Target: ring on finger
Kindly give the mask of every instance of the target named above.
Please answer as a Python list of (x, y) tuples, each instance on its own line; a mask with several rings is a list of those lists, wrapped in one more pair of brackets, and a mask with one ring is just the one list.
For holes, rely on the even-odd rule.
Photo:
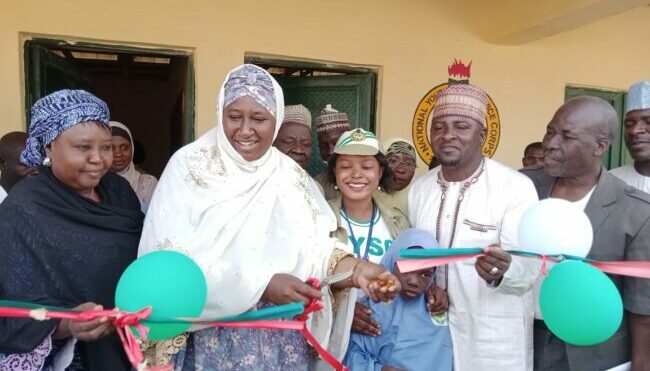
[(495, 266), (493, 266), (489, 273), (492, 275), (496, 275), (499, 271), (499, 268)]

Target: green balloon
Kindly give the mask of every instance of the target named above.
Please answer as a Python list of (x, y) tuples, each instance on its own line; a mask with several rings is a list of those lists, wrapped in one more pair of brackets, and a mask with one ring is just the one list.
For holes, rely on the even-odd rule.
[(145, 255), (132, 262), (122, 275), (116, 288), (115, 299), (116, 306), (122, 310), (134, 312), (149, 306), (153, 309), (150, 317), (151, 321), (146, 320), (141, 323), (149, 328), (148, 340), (155, 340), (169, 339), (181, 333), (190, 327), (190, 323), (174, 322), (156, 322), (155, 319), (168, 319), (180, 317), (199, 317), (205, 305), (207, 294), (207, 286), (205, 278), (201, 269), (193, 260), (184, 254), (172, 251), (157, 251)]
[(623, 313), (623, 306), (620, 294), (613, 282), (602, 272), (593, 266), (581, 261), (569, 260), (561, 263), (552, 268), (542, 284), (540, 292), (540, 310), (549, 329), (559, 338), (570, 344), (582, 346), (589, 346), (601, 343), (607, 340), (617, 331), (621, 324)]

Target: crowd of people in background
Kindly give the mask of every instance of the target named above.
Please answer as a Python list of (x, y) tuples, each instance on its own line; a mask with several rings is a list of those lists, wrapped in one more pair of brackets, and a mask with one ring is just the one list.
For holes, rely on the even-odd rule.
[[(623, 125), (625, 142), (634, 163), (608, 172), (601, 164), (621, 124), (612, 105), (599, 98), (582, 96), (568, 100), (549, 119), (544, 137), (526, 147), (519, 171), (484, 156), (481, 149), (486, 137), (487, 94), (479, 87), (464, 82), (451, 84), (437, 94), (428, 137), (436, 157), (420, 172), (414, 143), (402, 138), (381, 139), (329, 104), (314, 118), (304, 105), (285, 105), (282, 88), (267, 71), (247, 63), (227, 74), (217, 98), (217, 126), (173, 154), (159, 180), (134, 166), (135, 141), (127, 125), (110, 120), (109, 107), (99, 98), (83, 90), (61, 90), (39, 99), (32, 108), (29, 132), (11, 132), (0, 140), (0, 298), (84, 310), (114, 307), (114, 289), (123, 270), (139, 256), (159, 249), (183, 252), (202, 268), (209, 292), (202, 317), (221, 318), (282, 304), (319, 299), (325, 307), (311, 319), (310, 329), (321, 345), (353, 370), (475, 371), (480, 370), (606, 370), (630, 362), (631, 370), (650, 370), (650, 280), (610, 275), (623, 299), (625, 314), (622, 326), (612, 338), (595, 346), (575, 347), (556, 337), (545, 324), (537, 299), (543, 278), (540, 260), (511, 255), (506, 251), (520, 248), (516, 231), (523, 213), (541, 198), (565, 199), (586, 213), (593, 227), (594, 240), (588, 259), (650, 261), (650, 100), (650, 81), (637, 82), (629, 90)], [(171, 364), (175, 370), (328, 370), (298, 331), (209, 328), (190, 331), (171, 339), (140, 344), (150, 366)], [(103, 318), (85, 322), (0, 318), (0, 370), (127, 370), (131, 367), (110, 322)], [(481, 246), (485, 252), (477, 259), (405, 273), (395, 264), (401, 250), (451, 248)], [(323, 278), (349, 271), (352, 276), (321, 291), (305, 283), (309, 277)], [(325, 170), (310, 177), (312, 153)]]

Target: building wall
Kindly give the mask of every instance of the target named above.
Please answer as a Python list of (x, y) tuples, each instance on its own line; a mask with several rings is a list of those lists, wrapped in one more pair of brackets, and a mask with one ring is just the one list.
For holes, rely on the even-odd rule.
[(378, 134), (383, 138), (394, 136), (410, 137), (412, 116), (419, 101), (429, 89), (447, 80), (447, 67), (455, 57), (473, 61), (471, 82), (484, 88), (496, 102), (501, 118), (501, 139), (495, 158), (516, 168), (520, 165), (521, 152), (527, 143), (541, 139), (546, 123), (563, 100), (565, 84), (570, 84), (625, 89), (634, 81), (650, 77), (650, 27), (650, 7), (646, 6), (594, 22), (580, 28), (520, 46), (499, 46), (486, 43), (473, 33), (467, 17), (458, 17), (459, 9), (446, 8), (453, 2), (441, 0), (392, 1), (388, 0), (284, 0), (249, 2), (206, 0), (173, 1), (169, 0), (110, 1), (72, 0), (49, 2), (34, 0), (0, 0), (0, 129), (0, 133), (25, 128), (23, 107), (22, 38), (25, 33), (129, 44), (189, 48), (195, 52), (197, 136), (204, 133), (215, 124), (215, 100), (217, 91), (226, 72), (243, 61), (245, 52), (249, 52), (380, 67), (378, 118)]

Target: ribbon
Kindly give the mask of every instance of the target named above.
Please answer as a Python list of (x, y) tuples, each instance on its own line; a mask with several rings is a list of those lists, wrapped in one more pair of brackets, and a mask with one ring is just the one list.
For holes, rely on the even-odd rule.
[(472, 254), (468, 255), (459, 255), (444, 257), (422, 258), (413, 258), (396, 260), (400, 272), (406, 273), (414, 271), (436, 267), (460, 261), (466, 260), (477, 257), (484, 256), (484, 254)]
[[(29, 303), (25, 303), (25, 307), (6, 306), (0, 307), (0, 317), (31, 318), (41, 321), (53, 319), (66, 319), (80, 321), (88, 321), (103, 317), (114, 318), (119, 314), (133, 314), (135, 313), (122, 312), (114, 310), (109, 310), (67, 311), (51, 310), (44, 307), (39, 307)], [(20, 302), (12, 302), (18, 304)]]
[[(311, 298), (303, 314), (297, 317), (298, 320), (302, 321), (302, 326), (301, 333), (312, 347), (316, 350), (321, 358), (337, 371), (346, 371), (350, 370), (324, 348), (320, 345), (307, 328), (306, 321), (311, 313), (321, 310), (324, 306), (317, 299)], [(316, 289), (320, 289), (320, 282), (315, 278), (309, 278), (306, 282)]]
[(321, 358), (327, 362), (333, 368), (338, 371), (349, 371), (348, 367), (344, 365), (333, 356), (325, 349), (322, 347), (309, 331), (307, 328), (306, 323), (303, 322), (303, 327), (301, 333), (312, 346), (319, 354)]
[(542, 273), (545, 277), (548, 273), (548, 268), (547, 266), (548, 258), (546, 255), (542, 255), (541, 258), (542, 263), (541, 270)]
[[(530, 252), (515, 250), (505, 250), (510, 254), (523, 257), (542, 259), (542, 274), (547, 275), (547, 262), (560, 262), (567, 259), (572, 260), (578, 260), (590, 264), (605, 273), (634, 277), (650, 279), (650, 261), (598, 261), (591, 259), (567, 254), (551, 255), (548, 256)], [(405, 273), (439, 266), (484, 256), (484, 253), (477, 253), (460, 255), (454, 252), (455, 249), (437, 249), (432, 252), (434, 257), (426, 257), (422, 252), (427, 252), (427, 250), (416, 250), (421, 253), (417, 256), (403, 255), (400, 253), (401, 258), (396, 262), (401, 272)]]
[(236, 328), (260, 329), (267, 330), (265, 329), (278, 330), (302, 330), (303, 321), (293, 320), (258, 320), (256, 321), (232, 322), (199, 322), (203, 325), (211, 327)]
[(112, 322), (115, 327), (119, 337), (123, 345), (127, 357), (133, 366), (139, 371), (147, 370), (150, 371), (167, 371), (172, 369), (171, 365), (159, 366), (147, 366), (145, 360), (133, 331), (128, 329), (129, 325), (135, 328), (143, 341), (147, 339), (149, 329), (145, 326), (141, 324), (141, 321), (149, 317), (152, 311), (152, 307), (148, 307), (134, 313), (118, 312)]
[(611, 262), (591, 261), (587, 262), (604, 272), (612, 274), (630, 276), (650, 279), (650, 261), (617, 261)]
[[(132, 313), (113, 310), (92, 310), (82, 311), (60, 310), (51, 310), (44, 307), (35, 308), (33, 304), (25, 303), (27, 308), (13, 307), (0, 307), (0, 317), (31, 318), (40, 321), (55, 319), (64, 319), (76, 321), (89, 321), (104, 317), (111, 319), (112, 323), (115, 328), (121, 341), (128, 359), (133, 367), (139, 371), (166, 371), (171, 370), (171, 366), (159, 366), (147, 367), (144, 357), (138, 345), (137, 340), (133, 332), (128, 329), (129, 325), (135, 327), (143, 340), (145, 340), (148, 332), (148, 328), (140, 323), (143, 319), (148, 318), (152, 311), (150, 307), (145, 308), (137, 312)], [(15, 302), (11, 304), (19, 305), (21, 303)]]
[[(149, 318), (152, 312), (152, 308), (148, 307), (136, 312), (127, 312), (116, 310), (99, 310), (75, 311), (64, 308), (41, 306), (30, 303), (0, 300), (0, 317), (31, 318), (41, 321), (52, 319), (65, 319), (77, 321), (88, 321), (104, 317), (109, 318), (116, 329), (128, 359), (133, 367), (138, 371), (168, 371), (172, 369), (172, 365), (158, 366), (147, 366), (146, 362), (133, 332), (129, 328), (134, 326), (143, 341), (147, 339), (148, 328), (140, 322), (144, 320), (167, 322), (189, 322), (214, 327), (284, 330), (299, 331), (324, 360), (337, 371), (348, 371), (348, 368), (339, 361), (320, 345), (308, 329), (306, 323), (310, 314), (323, 309), (323, 304), (312, 298), (299, 315), (292, 320), (267, 320), (263, 319), (246, 321), (214, 321), (195, 318), (175, 318), (169, 319)], [(311, 278), (306, 282), (318, 290), (320, 283), (317, 279)], [(294, 303), (280, 307), (286, 307), (286, 313), (294, 312), (298, 304)], [(246, 318), (251, 316), (243, 315), (229, 318), (229, 319)], [(274, 313), (281, 308), (275, 307)]]

